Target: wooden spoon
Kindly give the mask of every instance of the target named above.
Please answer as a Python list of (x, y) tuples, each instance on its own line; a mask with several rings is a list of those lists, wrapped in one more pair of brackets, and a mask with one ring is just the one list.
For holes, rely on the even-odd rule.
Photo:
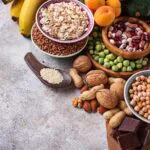
[(46, 66), (45, 66), (38, 61), (33, 55), (30, 51), (29, 53), (26, 54), (24, 58), (25, 60), (25, 61), (29, 67), (39, 79), (39, 80), (47, 86), (49, 87), (58, 88), (68, 87), (70, 84), (71, 86), (72, 80), (69, 74), (64, 71), (59, 69), (54, 69), (60, 72), (63, 77), (63, 81), (59, 84), (53, 84), (48, 82), (41, 77), (40, 73), (41, 69), (46, 68), (50, 68)]

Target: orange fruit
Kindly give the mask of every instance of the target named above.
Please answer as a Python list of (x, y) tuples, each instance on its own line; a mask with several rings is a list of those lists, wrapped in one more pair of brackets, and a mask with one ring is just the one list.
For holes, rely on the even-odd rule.
[(115, 13), (112, 7), (108, 6), (103, 6), (99, 8), (98, 8), (95, 13), (94, 15), (94, 19), (96, 23), (100, 26), (108, 26), (109, 25), (114, 21), (115, 17)]
[(85, 0), (85, 3), (91, 10), (95, 10), (100, 7), (105, 5), (105, 0)]

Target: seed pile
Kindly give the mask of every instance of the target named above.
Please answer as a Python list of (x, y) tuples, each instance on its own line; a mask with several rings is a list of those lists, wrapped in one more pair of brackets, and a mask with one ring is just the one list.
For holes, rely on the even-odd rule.
[(142, 75), (138, 77), (137, 77), (135, 82), (132, 85), (130, 90), (129, 91), (130, 97), (131, 99), (130, 104), (135, 108), (133, 109), (139, 113), (139, 114), (145, 118), (149, 119), (150, 121), (150, 76), (147, 77)]
[(148, 47), (150, 40), (150, 35), (145, 31), (144, 27), (140, 24), (131, 23), (129, 22), (120, 21), (116, 23), (109, 27), (108, 36), (110, 43), (118, 47), (119, 48), (129, 52), (140, 51), (142, 51)]
[(43, 35), (39, 30), (36, 25), (35, 25), (33, 29), (32, 36), (33, 40), (37, 45), (40, 49), (48, 53), (55, 55), (61, 56), (65, 56), (78, 52), (86, 43), (87, 39), (85, 39), (81, 41), (74, 43), (69, 44), (65, 44), (59, 43), (52, 41)]
[(40, 12), (41, 12), (41, 17), (40, 22), (42, 26), (42, 29), (46, 32), (51, 36), (62, 40), (75, 39), (79, 37), (86, 31), (87, 31), (89, 22), (88, 16), (86, 12), (87, 11), (82, 10), (80, 6), (73, 2), (65, 3), (67, 2), (61, 2), (59, 3), (51, 4), (46, 8), (42, 8)]
[(62, 82), (63, 81), (63, 77), (57, 70), (48, 68), (44, 68), (40, 70), (40, 74), (43, 79), (49, 83), (54, 84), (58, 84)]

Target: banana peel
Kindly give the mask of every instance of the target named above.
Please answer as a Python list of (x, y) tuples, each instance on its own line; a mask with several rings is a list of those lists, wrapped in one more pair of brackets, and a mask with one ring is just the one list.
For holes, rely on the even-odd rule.
[(10, 9), (10, 13), (12, 20), (17, 21), (19, 21), (20, 12), (23, 4), (24, 2), (24, 0), (14, 0)]
[(46, 1), (47, 0), (25, 0), (21, 9), (21, 10), (19, 18), (19, 24), (20, 32), (23, 36), (27, 37), (31, 36), (30, 35), (31, 30), (33, 23), (34, 25), (35, 19), (36, 12), (39, 7), (42, 3)]

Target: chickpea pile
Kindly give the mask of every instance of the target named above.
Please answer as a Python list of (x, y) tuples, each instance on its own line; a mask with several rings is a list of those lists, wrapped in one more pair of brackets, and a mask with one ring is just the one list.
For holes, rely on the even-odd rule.
[(130, 104), (133, 106), (135, 111), (139, 113), (140, 115), (149, 120), (150, 120), (150, 76), (147, 77), (142, 75), (137, 77), (136, 76), (136, 80), (133, 84), (132, 82), (131, 89), (129, 91), (130, 97), (131, 99)]

